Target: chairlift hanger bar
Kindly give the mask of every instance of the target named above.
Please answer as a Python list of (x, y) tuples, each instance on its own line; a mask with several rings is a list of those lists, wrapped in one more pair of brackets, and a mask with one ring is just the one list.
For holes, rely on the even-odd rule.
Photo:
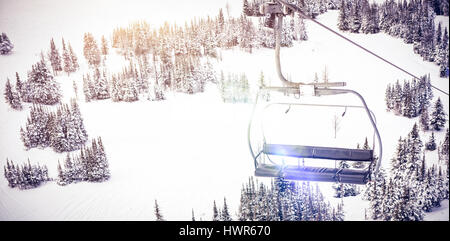
[[(330, 28), (314, 19), (308, 16), (298, 7), (289, 3), (288, 3), (284, 0), (274, 0), (277, 1), (277, 2), (298, 13), (304, 18), (308, 19), (324, 28), (329, 31), (337, 35), (347, 41), (381, 60), (392, 66), (409, 75), (418, 80), (420, 80), (420, 78), (400, 67), (386, 59), (382, 57), (362, 46), (348, 38)], [(450, 94), (443, 90), (434, 86), (435, 85), (431, 85), (433, 88), (444, 94), (448, 96)], [(281, 19), (283, 15), (279, 15), (279, 19)], [(278, 36), (280, 33), (275, 34)], [(276, 30), (278, 32), (282, 32), (280, 31)]]

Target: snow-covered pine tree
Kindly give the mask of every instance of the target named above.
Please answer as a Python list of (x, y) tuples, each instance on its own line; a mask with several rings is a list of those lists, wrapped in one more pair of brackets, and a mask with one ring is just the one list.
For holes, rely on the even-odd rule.
[(90, 102), (94, 97), (93, 85), (90, 79), (90, 75), (88, 73), (85, 77), (83, 74), (83, 91), (85, 98), (85, 102)]
[(58, 175), (57, 184), (63, 186), (67, 184), (66, 181), (66, 179), (64, 173), (63, 168), (62, 168), (60, 163), (58, 159), (58, 162), (57, 171)]
[(9, 78), (7, 78), (4, 95), (6, 101), (12, 109), (17, 110), (21, 110), (23, 109), (20, 98), (19, 93), (15, 91), (10, 82)]
[(428, 108), (424, 108), (421, 112), (419, 123), (420, 123), (420, 126), (423, 131), (427, 131), (430, 130), (430, 122), (429, 117)]
[(220, 217), (219, 212), (217, 208), (215, 200), (214, 199), (213, 208), (213, 216), (212, 221), (220, 221)]
[(49, 114), (47, 110), (43, 109), (42, 106), (33, 105), (30, 111), (30, 115), (27, 120), (26, 128), (21, 128), (21, 137), (23, 142), (26, 149), (35, 148), (35, 147), (44, 148), (49, 147), (51, 143), (50, 138), (50, 133), (49, 131), (53, 123), (53, 117)]
[(293, 19), (295, 24), (294, 26), (295, 34), (296, 38), (295, 39), (299, 41), (304, 41), (308, 40), (308, 36), (304, 20), (301, 15), (296, 14)]
[(73, 150), (77, 150), (81, 148), (87, 141), (88, 139), (88, 135), (86, 130), (84, 126), (83, 120), (79, 106), (75, 99), (71, 99), (70, 108), (71, 106), (69, 114), (70, 113), (71, 114), (70, 119), (73, 130), (71, 132), (71, 137), (73, 137), (69, 139), (69, 144), (71, 145), (72, 149)]
[(46, 130), (50, 135), (51, 146), (53, 147), (54, 151), (59, 153), (69, 151), (71, 151), (68, 141), (67, 137), (72, 127), (70, 122), (66, 122), (70, 119), (68, 118), (69, 114), (66, 106), (60, 106), (55, 114), (49, 114), (53, 117), (52, 119), (51, 130)]
[(437, 187), (439, 195), (440, 200), (444, 200), (449, 198), (448, 194), (449, 192), (448, 180), (446, 180), (446, 178), (442, 170), (441, 166), (439, 166), (438, 173)]
[(446, 118), (446, 114), (444, 111), (444, 109), (440, 98), (438, 98), (434, 105), (433, 111), (431, 115), (430, 125), (434, 130), (439, 131), (444, 128), (445, 124), (447, 120)]
[(221, 215), (221, 220), (224, 221), (232, 221), (232, 219), (229, 212), (227, 203), (226, 202), (226, 198), (224, 198), (224, 203)]
[(14, 46), (11, 42), (9, 38), (6, 34), (7, 33), (2, 32), (0, 36), (0, 55), (6, 55), (10, 53), (14, 47)]
[(349, 14), (347, 4), (348, 4), (347, 1), (343, 0), (341, 0), (340, 8), (339, 12), (339, 16), (338, 25), (339, 29), (343, 31), (347, 31), (350, 29), (349, 18)]
[(105, 181), (109, 179), (111, 175), (110, 173), (108, 160), (107, 159), (104, 147), (102, 142), (101, 137), (98, 137), (97, 141), (98, 145), (97, 143), (98, 148), (96, 154), (95, 152), (96, 158), (96, 160), (99, 166), (100, 170), (101, 181)]
[(400, 168), (404, 168), (404, 163), (406, 163), (406, 140), (402, 139), (402, 137), (400, 137), (397, 146), (395, 156), (391, 161), (391, 165), (392, 169), (391, 171), (394, 184), (395, 183), (401, 182), (403, 181), (403, 177), (402, 173), (404, 170)]
[(399, 115), (402, 114), (402, 109), (404, 97), (404, 92), (402, 87), (399, 82), (398, 79), (393, 89), (394, 105), (394, 110), (395, 114)]
[(73, 68), (72, 61), (69, 50), (66, 46), (64, 39), (63, 37), (62, 41), (63, 51), (62, 57), (63, 61), (63, 68), (64, 72), (66, 72), (68, 76), (69, 76), (72, 71), (73, 73)]
[(68, 43), (68, 49), (71, 60), (71, 63), (72, 67), (71, 72), (76, 72), (79, 68), (78, 59), (72, 48), (70, 43)]
[(18, 73), (17, 71), (16, 74), (16, 90), (20, 98), (22, 97), (22, 92), (23, 82), (22, 82)]
[(92, 34), (90, 33), (85, 33), (84, 36), (84, 47), (83, 52), (85, 57), (87, 61), (90, 66), (98, 66), (100, 63), (101, 59), (100, 54), (100, 50)]
[(104, 70), (102, 75), (98, 67), (95, 67), (94, 79), (92, 83), (93, 84), (94, 92), (93, 99), (100, 100), (107, 99), (111, 98), (110, 97), (108, 82), (105, 71)]
[(351, 8), (349, 18), (349, 30), (353, 33), (359, 33), (359, 32), (361, 28), (361, 4), (357, 1), (356, 1), (351, 4)]
[(415, 123), (411, 131), (408, 135), (408, 137), (406, 140), (406, 154), (407, 158), (406, 171), (406, 176), (409, 177), (413, 176), (414, 172), (420, 165), (421, 156), (423, 145), (423, 144), (419, 135), (419, 131), (417, 123)]
[(417, 197), (412, 194), (411, 191), (412, 190), (407, 184), (398, 188), (398, 198), (396, 202), (394, 202), (391, 221), (419, 221), (423, 220), (423, 211), (418, 202)]
[(387, 106), (387, 111), (393, 110), (394, 108), (394, 94), (393, 89), (391, 85), (392, 84), (388, 84), (387, 88), (386, 89), (385, 96), (386, 108)]
[(73, 80), (72, 87), (75, 95), (75, 99), (78, 100), (78, 86), (75, 80)]
[(105, 37), (106, 36), (102, 36), (101, 41), (101, 54), (105, 56), (108, 55), (109, 49), (108, 47), (108, 43)]
[(448, 40), (449, 40), (447, 27), (445, 27), (443, 35), (442, 33), (442, 38), (439, 45), (437, 46), (436, 51), (436, 62), (440, 67), (440, 77), (448, 77), (449, 73), (449, 60), (448, 62), (449, 56), (449, 47)]
[(162, 214), (159, 206), (156, 199), (155, 198), (154, 210), (156, 221), (165, 221), (165, 220)]
[(26, 102), (39, 104), (52, 105), (59, 103), (61, 98), (61, 93), (59, 84), (55, 81), (53, 76), (49, 71), (43, 59), (41, 61), (36, 64), (32, 66), (32, 70), (28, 74), (28, 80), (23, 84), (22, 91), (22, 101)]
[(50, 51), (48, 55), (53, 71), (54, 74), (57, 75), (59, 71), (62, 71), (62, 64), (61, 57), (58, 50), (55, 45), (53, 38), (52, 37), (50, 44)]
[(449, 156), (449, 147), (450, 149), (449, 140), (449, 128), (447, 128), (446, 134), (443, 142), (440, 147), (440, 156), (442, 160), (447, 162), (447, 166), (448, 166)]
[(425, 143), (426, 150), (431, 151), (432, 151), (436, 150), (437, 146), (435, 140), (434, 132), (433, 131), (430, 137), (430, 138), (426, 144)]

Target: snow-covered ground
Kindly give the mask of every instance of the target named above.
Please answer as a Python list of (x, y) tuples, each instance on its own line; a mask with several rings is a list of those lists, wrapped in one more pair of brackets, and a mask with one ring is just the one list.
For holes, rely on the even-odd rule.
[[(101, 136), (109, 159), (112, 176), (110, 181), (98, 184), (82, 183), (61, 187), (51, 182), (37, 189), (23, 191), (9, 188), (5, 179), (0, 176), (0, 220), (57, 220), (154, 219), (153, 206), (156, 198), (166, 219), (173, 220), (190, 220), (193, 208), (197, 219), (210, 220), (212, 216), (212, 206), (214, 199), (220, 206), (225, 196), (233, 215), (237, 212), (242, 184), (253, 174), (253, 165), (247, 143), (247, 127), (252, 105), (222, 103), (216, 87), (210, 84), (205, 93), (192, 96), (181, 94), (169, 94), (167, 101), (159, 102), (113, 103), (107, 100), (85, 104), (81, 101), (80, 106), (88, 133), (92, 137)], [(183, 21), (194, 17), (216, 14), (219, 7), (224, 7), (227, 1), (190, 0), (191, 6), (169, 3), (146, 4), (144, 9), (137, 0), (125, 5), (117, 1), (98, 1), (94, 4), (89, 1), (12, 1), (0, 0), (0, 29), (8, 34), (15, 45), (14, 53), (0, 57), (0, 84), (2, 91), (7, 77), (14, 81), (16, 70), (24, 80), (27, 71), (37, 60), (41, 49), (48, 49), (51, 36), (59, 41), (62, 36), (72, 43), (82, 65), (79, 72), (69, 77), (62, 75), (56, 79), (63, 85), (65, 102), (73, 96), (72, 79), (82, 88), (81, 75), (87, 70), (82, 55), (82, 34), (88, 30), (98, 36), (111, 34), (114, 27), (136, 20), (145, 19), (156, 25), (168, 19)], [(407, 135), (416, 121), (385, 112), (384, 92), (387, 84), (410, 77), (352, 46), (306, 20), (309, 40), (282, 51), (282, 64), (285, 72), (295, 81), (313, 81), (315, 71), (320, 75), (327, 65), (331, 81), (346, 81), (349, 88), (360, 92), (376, 115), (384, 146), (383, 167), (388, 169), (399, 137)], [(48, 165), (51, 177), (56, 177), (57, 161), (65, 158), (49, 149), (25, 151), (19, 137), (19, 128), (24, 126), (28, 115), (27, 109), (21, 112), (12, 111), (2, 99), (0, 103), (0, 163), (2, 167), (7, 157), (17, 162), (23, 162), (29, 157), (32, 161)], [(412, 46), (382, 33), (371, 35), (344, 33), (350, 38), (418, 75), (431, 73), (432, 84), (449, 91), (448, 79), (439, 78), (436, 64), (425, 62), (413, 53)], [(216, 68), (225, 72), (246, 73), (252, 85), (256, 84), (261, 70), (274, 86), (277, 82), (273, 59), (273, 50), (263, 49), (250, 54), (235, 50), (221, 51), (223, 62), (215, 63)], [(368, 203), (359, 197), (344, 198), (346, 220), (363, 220)], [(442, 207), (427, 215), (425, 220), (449, 220), (448, 201), (443, 201)], [(330, 11), (317, 19), (335, 29), (338, 11)], [(335, 205), (342, 200), (333, 198), (331, 184), (321, 183), (320, 188), (330, 202)], [(357, 98), (324, 98), (334, 104), (338, 102), (358, 104)], [(350, 120), (343, 120), (340, 133), (350, 133), (352, 126)], [(120, 66), (121, 57), (109, 55), (107, 64)], [(434, 91), (436, 98), (440, 96), (449, 114), (449, 97)], [(233, 11), (239, 13), (241, 0), (229, 1)], [(437, 152), (427, 153), (429, 164), (437, 162)], [(300, 133), (302, 137), (310, 137), (317, 132), (313, 129)], [(443, 140), (444, 132), (436, 134), (437, 143)], [(310, 120), (318, 116), (302, 114)], [(356, 142), (362, 142), (367, 134), (363, 134)], [(448, 17), (438, 17), (442, 21), (448, 23)], [(329, 126), (323, 127), (332, 131), (331, 119)], [(428, 135), (421, 138), (427, 141)]]

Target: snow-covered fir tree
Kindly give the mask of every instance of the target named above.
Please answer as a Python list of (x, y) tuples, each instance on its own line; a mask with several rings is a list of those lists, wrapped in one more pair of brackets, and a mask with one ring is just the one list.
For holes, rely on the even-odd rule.
[(21, 92), (22, 101), (30, 103), (52, 105), (59, 103), (61, 98), (61, 92), (59, 83), (55, 81), (53, 76), (48, 69), (43, 59), (41, 61), (32, 66), (32, 70), (28, 74), (28, 80), (24, 83), (22, 87)]
[(53, 119), (53, 116), (49, 114), (49, 111), (43, 107), (39, 105), (33, 105), (30, 111), (30, 115), (27, 119), (26, 128), (21, 127), (20, 132), (22, 141), (24, 145), (27, 150), (33, 148), (45, 148), (50, 146), (51, 142), (50, 137)]
[(0, 35), (0, 53), (1, 55), (5, 55), (11, 53), (11, 52), (14, 47), (14, 46), (9, 38), (6, 34), (7, 33), (2, 32)]
[(108, 43), (105, 37), (106, 36), (102, 36), (101, 41), (101, 54), (105, 56), (108, 55), (109, 50)]
[(5, 85), (5, 89), (4, 96), (6, 101), (12, 109), (17, 110), (22, 110), (23, 108), (23, 106), (22, 106), (19, 93), (13, 87), (10, 82), (9, 78), (8, 78)]
[(165, 220), (162, 214), (159, 206), (157, 202), (157, 200), (155, 200), (154, 207), (155, 220), (158, 221), (165, 221)]
[(75, 56), (73, 56), (73, 50), (69, 47), (66, 46), (64, 39), (62, 39), (63, 52), (62, 56), (63, 62), (63, 70), (69, 75), (74, 72), (77, 71), (78, 67), (78, 63), (75, 62), (77, 61)]
[(439, 160), (447, 161), (446, 162), (448, 167), (449, 155), (449, 147), (450, 149), (449, 140), (449, 128), (447, 128), (446, 134), (444, 140), (440, 146)]
[(68, 49), (71, 60), (72, 68), (71, 67), (72, 72), (76, 72), (79, 68), (78, 59), (72, 48), (70, 43), (68, 43)]
[(91, 33), (85, 33), (84, 36), (84, 47), (83, 52), (85, 57), (87, 61), (90, 66), (98, 66), (100, 63), (101, 59), (100, 55), (101, 53), (96, 41)]
[(50, 44), (50, 50), (48, 54), (48, 58), (51, 64), (52, 70), (53, 68), (53, 72), (56, 76), (58, 73), (58, 72), (63, 70), (62, 63), (62, 59), (60, 54), (59, 53), (58, 49), (57, 49), (53, 39), (52, 37)]
[(433, 129), (437, 131), (439, 131), (444, 128), (445, 124), (447, 120), (446, 115), (447, 115), (444, 111), (444, 109), (440, 98), (438, 98), (433, 107), (433, 111), (431, 114), (430, 124)]
[(430, 137), (430, 138), (425, 145), (426, 149), (426, 150), (431, 151), (432, 151), (436, 150), (437, 146), (435, 140), (434, 132), (433, 131)]
[(423, 131), (427, 131), (430, 130), (430, 120), (428, 110), (428, 108), (424, 108), (421, 113), (419, 122), (420, 126)]
[(339, 29), (343, 31), (347, 31), (350, 29), (349, 16), (349, 9), (347, 3), (347, 1), (343, 0), (341, 0), (340, 8), (339, 13), (338, 25)]
[(232, 221), (231, 215), (230, 215), (228, 207), (226, 200), (226, 198), (224, 198), (224, 202), (223, 207), (221, 214), (221, 220), (224, 221)]
[(220, 214), (215, 201), (213, 203), (213, 214), (212, 221), (220, 221)]

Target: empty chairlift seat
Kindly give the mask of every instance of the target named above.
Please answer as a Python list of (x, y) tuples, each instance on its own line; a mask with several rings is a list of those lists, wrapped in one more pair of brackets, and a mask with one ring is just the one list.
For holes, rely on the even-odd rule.
[[(339, 181), (344, 183), (363, 184), (367, 182), (369, 173), (368, 169), (344, 169), (320, 167), (290, 166), (286, 166), (282, 168), (273, 165), (259, 164), (255, 171), (256, 176), (271, 177), (282, 176), (287, 179), (292, 180), (314, 181), (325, 182), (335, 182)], [(372, 162), (373, 160), (373, 150), (350, 149), (329, 147), (304, 146), (296, 145), (263, 144), (263, 153), (267, 155), (272, 155), (294, 157), (299, 158), (322, 159), (334, 160)]]

